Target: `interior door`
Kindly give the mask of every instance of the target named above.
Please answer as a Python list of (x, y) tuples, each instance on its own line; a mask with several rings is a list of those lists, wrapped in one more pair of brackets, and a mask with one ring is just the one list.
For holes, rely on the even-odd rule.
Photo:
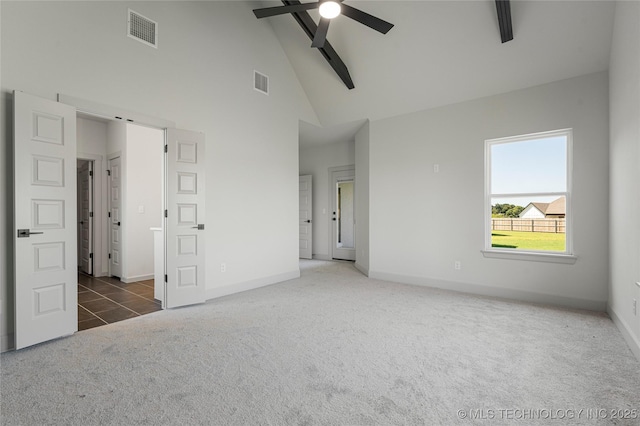
[(77, 329), (77, 218), (76, 121), (76, 108), (16, 91), (14, 97), (14, 209), (15, 290), (16, 350), (52, 339), (74, 333)]
[(109, 258), (110, 270), (110, 275), (119, 278), (122, 276), (122, 219), (122, 192), (121, 188), (122, 170), (120, 157), (116, 157), (109, 160), (109, 209), (110, 249)]
[(332, 258), (335, 259), (355, 261), (356, 254), (355, 247), (355, 170), (332, 171)]
[(166, 250), (165, 254), (166, 276), (166, 307), (170, 308), (204, 302), (206, 297), (205, 288), (205, 173), (205, 134), (189, 131), (168, 128), (166, 132), (167, 207), (165, 224), (166, 234)]
[(299, 176), (299, 257), (305, 259), (312, 259), (312, 175)]
[(79, 237), (80, 251), (79, 266), (81, 271), (91, 275), (93, 272), (93, 180), (93, 161), (87, 161), (80, 167), (78, 177), (79, 199), (80, 208)]

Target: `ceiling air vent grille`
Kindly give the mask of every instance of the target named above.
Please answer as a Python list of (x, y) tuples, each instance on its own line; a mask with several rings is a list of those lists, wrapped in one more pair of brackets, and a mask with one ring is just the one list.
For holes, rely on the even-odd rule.
[(267, 95), (269, 94), (269, 77), (257, 71), (254, 71), (254, 89), (258, 91)]
[(128, 36), (150, 46), (157, 48), (157, 23), (143, 16), (136, 12), (129, 9), (128, 20)]

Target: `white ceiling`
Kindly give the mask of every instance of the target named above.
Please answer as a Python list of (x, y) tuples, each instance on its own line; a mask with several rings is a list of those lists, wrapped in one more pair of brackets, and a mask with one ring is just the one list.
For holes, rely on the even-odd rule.
[(353, 141), (357, 132), (365, 124), (366, 120), (358, 120), (352, 122), (344, 123), (332, 126), (326, 126), (320, 127), (301, 121), (299, 124), (299, 138), (300, 146), (311, 146), (335, 143)]
[[(311, 42), (290, 15), (265, 18), (272, 26), (327, 134), (327, 142), (333, 142), (338, 131), (334, 128), (367, 119), (374, 120), (497, 94), (608, 69), (615, 3), (611, 1), (533, 1), (511, 0), (514, 40), (501, 44), (494, 0), (455, 1), (368, 1), (344, 0), (349, 4), (396, 25), (388, 34), (383, 35), (341, 15), (331, 22), (327, 38), (348, 67), (356, 88), (349, 91), (319, 52), (309, 47)], [(320, 143), (324, 133), (313, 126), (301, 125), (301, 138)], [(281, 2), (261, 2), (266, 6), (281, 5)], [(317, 11), (310, 11), (317, 23)], [(361, 127), (352, 125), (353, 134)]]

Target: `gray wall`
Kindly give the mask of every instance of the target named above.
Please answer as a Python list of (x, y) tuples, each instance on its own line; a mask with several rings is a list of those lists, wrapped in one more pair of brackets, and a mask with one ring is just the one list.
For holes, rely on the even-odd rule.
[[(52, 100), (60, 93), (172, 121), (180, 128), (204, 132), (207, 142), (206, 212), (207, 297), (213, 297), (298, 276), (298, 120), (317, 123), (317, 119), (268, 21), (256, 19), (251, 10), (255, 5), (243, 2), (4, 2), (0, 2), (2, 46), (0, 122), (5, 142), (0, 152), (2, 200), (12, 199), (11, 108), (13, 90), (19, 90)], [(3, 349), (9, 344), (9, 335), (13, 330), (13, 281), (11, 273), (12, 218), (8, 211), (0, 208), (0, 240), (6, 242), (0, 253), (2, 324)], [(127, 11), (128, 7), (158, 22), (160, 47), (154, 49), (127, 37)], [(268, 97), (253, 89), (253, 69), (270, 76), (271, 93)], [(220, 271), (220, 263), (226, 263), (226, 273)]]
[[(353, 141), (324, 145), (306, 146), (300, 147), (299, 156), (299, 175), (313, 175), (313, 196), (313, 254), (316, 259), (330, 259), (332, 255), (329, 230), (331, 217), (331, 201), (329, 197), (329, 168), (334, 167), (352, 165), (355, 161), (355, 145)], [(358, 184), (356, 179), (356, 189)]]
[[(597, 73), (506, 94), (371, 122), (370, 131), (370, 276), (417, 284), (424, 284), (453, 289), (603, 310), (607, 302), (608, 261), (608, 77), (607, 73)], [(484, 245), (484, 143), (486, 139), (525, 134), (573, 127), (573, 190), (574, 250), (579, 259), (572, 265), (484, 258), (481, 252)], [(456, 259), (462, 262), (462, 270), (453, 270)], [(435, 163), (441, 165), (439, 174), (432, 171)]]
[(640, 2), (618, 2), (617, 6), (611, 56), (610, 77), (610, 123), (611, 127), (610, 148), (610, 270), (609, 313), (616, 322), (639, 359), (640, 357), (640, 309), (634, 316), (633, 309), (633, 299), (640, 303), (640, 288), (635, 283), (640, 281), (640, 27)]

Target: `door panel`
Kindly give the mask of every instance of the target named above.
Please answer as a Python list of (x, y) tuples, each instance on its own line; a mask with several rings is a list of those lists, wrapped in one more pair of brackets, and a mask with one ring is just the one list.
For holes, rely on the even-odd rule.
[(122, 208), (121, 185), (122, 169), (120, 156), (109, 160), (110, 177), (109, 182), (109, 194), (110, 223), (110, 275), (118, 278), (122, 277), (122, 241), (121, 237), (122, 229), (121, 214)]
[(205, 212), (205, 134), (169, 128), (166, 133), (167, 141), (167, 196), (166, 243), (166, 273), (167, 277), (166, 306), (169, 308), (205, 302), (205, 232), (204, 228)]
[(299, 176), (299, 258), (310, 259), (312, 258), (312, 175)]
[(80, 217), (79, 235), (80, 253), (79, 265), (81, 271), (91, 275), (93, 272), (93, 262), (92, 258), (93, 246), (93, 219), (92, 215), (93, 207), (93, 182), (92, 178), (93, 162), (87, 161), (80, 167), (78, 185), (79, 189)]
[(14, 212), (15, 282), (16, 350), (21, 348), (77, 332), (77, 222), (76, 199), (77, 195), (76, 154), (76, 109), (70, 106), (14, 91)]

